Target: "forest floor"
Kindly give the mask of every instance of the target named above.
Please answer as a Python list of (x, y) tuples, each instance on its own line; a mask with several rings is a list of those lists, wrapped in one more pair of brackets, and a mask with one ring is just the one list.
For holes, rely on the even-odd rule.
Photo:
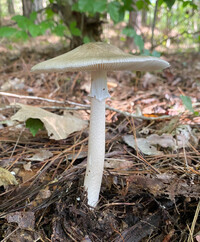
[[(81, 120), (89, 120), (89, 100), (88, 95), (90, 83), (89, 73), (33, 74), (29, 71), (33, 65), (44, 60), (60, 54), (64, 51), (59, 45), (53, 44), (49, 47), (43, 46), (17, 48), (10, 50), (1, 46), (0, 65), (0, 173), (0, 241), (36, 241), (123, 241), (127, 242), (142, 241), (200, 241), (200, 222), (199, 218), (200, 202), (200, 148), (199, 144), (200, 134), (200, 54), (194, 53), (173, 54), (161, 57), (170, 62), (171, 67), (163, 72), (153, 73), (112, 72), (108, 74), (108, 85), (111, 96), (107, 101), (106, 122), (106, 150), (105, 167), (99, 204), (93, 211), (88, 207), (83, 188), (83, 182), (87, 157), (88, 126), (85, 121), (83, 130), (67, 134), (69, 137), (56, 140), (49, 136), (46, 130), (40, 130), (34, 137), (23, 122), (16, 122), (13, 117), (21, 110), (26, 117), (33, 118), (32, 110), (39, 107), (57, 115), (64, 115), (68, 112)], [(15, 119), (20, 119), (19, 114)]]

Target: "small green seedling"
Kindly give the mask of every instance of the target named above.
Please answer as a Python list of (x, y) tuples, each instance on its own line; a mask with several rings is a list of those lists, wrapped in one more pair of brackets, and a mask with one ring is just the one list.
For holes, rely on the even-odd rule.
[(182, 99), (183, 104), (187, 110), (188, 110), (194, 114), (196, 116), (200, 115), (199, 114), (199, 112), (195, 111), (192, 106), (192, 102), (190, 97), (189, 96), (181, 95), (180, 94), (181, 101)]
[(44, 130), (44, 126), (43, 122), (39, 119), (36, 119), (30, 118), (26, 120), (26, 128), (28, 128), (34, 137), (35, 137), (35, 136), (39, 130)]

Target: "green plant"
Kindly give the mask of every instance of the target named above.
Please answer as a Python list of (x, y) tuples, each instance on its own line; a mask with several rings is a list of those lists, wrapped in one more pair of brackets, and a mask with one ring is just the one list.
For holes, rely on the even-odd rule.
[(185, 108), (191, 112), (196, 116), (200, 115), (199, 114), (199, 112), (195, 111), (193, 108), (191, 98), (189, 96), (181, 95), (180, 96), (180, 97), (184, 106), (185, 106)]
[(39, 130), (44, 130), (44, 126), (43, 122), (39, 119), (36, 119), (30, 118), (26, 120), (26, 128), (28, 128), (34, 137), (36, 135)]
[(161, 54), (159, 52), (155, 51), (155, 50), (151, 52), (148, 50), (144, 48), (144, 41), (141, 35), (138, 35), (134, 29), (130, 27), (125, 27), (122, 32), (125, 36), (133, 38), (134, 40), (135, 45), (136, 45), (139, 49), (140, 54), (145, 55), (149, 55), (157, 57), (160, 57)]
[(47, 30), (50, 29), (52, 33), (54, 33), (59, 36), (64, 36), (64, 34), (66, 30), (66, 26), (61, 23), (63, 22), (58, 23), (54, 22), (52, 18), (47, 17), (46, 20), (45, 20), (38, 24), (34, 24), (37, 18), (37, 14), (36, 12), (32, 12), (29, 18), (19, 15), (12, 17), (12, 20), (16, 22), (17, 26), (18, 27), (12, 28), (14, 27), (1, 27), (0, 30), (0, 37), (19, 39), (27, 40), (30, 36), (32, 37), (36, 37), (42, 35), (44, 35)]

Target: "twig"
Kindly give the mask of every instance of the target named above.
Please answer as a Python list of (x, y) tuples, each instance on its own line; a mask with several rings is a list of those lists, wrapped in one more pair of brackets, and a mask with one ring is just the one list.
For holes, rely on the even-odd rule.
[[(61, 110), (66, 110), (70, 111), (77, 110), (75, 111), (80, 110), (89, 110), (90, 108), (90, 106), (89, 105), (85, 105), (85, 107), (73, 107), (57, 106), (37, 106), (44, 109)], [(8, 105), (1, 108), (0, 107), (0, 111), (3, 111), (8, 109), (12, 109), (17, 106), (18, 106), (17, 104), (15, 105)], [(5, 121), (5, 120), (1, 122), (1, 123)]]
[[(20, 133), (15, 144), (9, 159), (12, 160), (13, 155), (19, 142), (21, 136), (24, 130), (24, 127), (20, 132)], [(14, 161), (8, 168), (8, 170), (12, 167), (14, 163), (16, 163), (18, 159)]]
[(21, 99), (25, 99), (38, 100), (50, 102), (54, 103), (65, 104), (67, 103), (73, 105), (85, 107), (86, 105), (78, 103), (76, 103), (71, 101), (65, 100), (67, 101), (61, 101), (50, 99), (34, 96), (33, 96), (17, 95), (17, 94), (2, 92), (0, 92), (0, 95), (4, 96), (13, 97)]
[(15, 229), (4, 238), (1, 242), (4, 242), (8, 241), (9, 237), (13, 234), (19, 230), (19, 227), (18, 227)]
[(193, 241), (193, 235), (196, 223), (199, 215), (200, 209), (200, 200), (197, 206), (195, 214), (193, 220), (191, 227), (189, 236), (187, 242), (189, 242)]
[[(86, 109), (90, 110), (90, 105), (88, 105), (77, 103), (70, 101), (61, 101), (50, 99), (40, 97), (32, 96), (19, 95), (10, 93), (2, 92), (0, 92), (0, 95), (4, 96), (8, 96), (17, 98), (22, 99), (26, 99), (39, 100), (54, 103), (64, 104), (69, 103), (67, 104), (83, 107), (79, 109), (81, 110)], [(157, 120), (168, 119), (172, 117), (168, 115), (164, 115), (159, 117), (147, 117), (130, 113), (128, 112), (119, 110), (106, 105), (106, 109), (119, 113), (127, 117), (138, 118), (138, 119), (147, 120)], [(57, 107), (59, 109), (74, 110), (78, 110), (78, 108), (61, 107)], [(56, 109), (56, 107), (52, 107), (54, 109)], [(10, 106), (7, 107), (10, 108)], [(45, 107), (40, 107), (43, 108)], [(48, 108), (50, 108), (49, 106)]]
[(144, 164), (145, 164), (152, 169), (155, 173), (160, 174), (162, 173), (154, 167), (146, 160), (141, 156), (136, 156), (130, 152), (126, 149), (124, 148), (128, 154), (135, 158), (139, 160)]
[(167, 41), (169, 38), (171, 40), (176, 39), (180, 37), (184, 34), (186, 34), (195, 35), (200, 33), (200, 31), (195, 32), (191, 33), (188, 33), (188, 31), (184, 31), (186, 30), (183, 31), (180, 33), (174, 36), (169, 36), (166, 38), (165, 38), (158, 43), (154, 45), (153, 45), (152, 49), (154, 49), (159, 46), (163, 43)]

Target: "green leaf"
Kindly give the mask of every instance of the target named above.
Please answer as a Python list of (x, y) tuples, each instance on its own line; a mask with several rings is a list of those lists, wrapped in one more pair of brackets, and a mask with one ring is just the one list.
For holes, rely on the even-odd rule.
[(70, 24), (69, 28), (72, 35), (77, 36), (81, 36), (81, 32), (79, 28), (76, 27), (76, 23), (77, 25), (76, 21), (72, 21)]
[(188, 96), (180, 95), (180, 97), (183, 103), (186, 108), (187, 109), (191, 112), (194, 113), (194, 110), (192, 106), (192, 102), (190, 97)]
[(166, 3), (168, 8), (171, 9), (175, 2), (175, 0), (164, 0), (165, 4)]
[(23, 30), (27, 30), (30, 24), (32, 24), (31, 20), (26, 17), (19, 15), (15, 15), (17, 16), (12, 17), (12, 20), (16, 21), (17, 24), (19, 28), (21, 28)]
[(44, 129), (44, 125), (42, 121), (40, 119), (36, 119), (30, 118), (26, 120), (26, 128), (27, 128), (29, 129), (33, 136), (35, 136), (37, 132), (41, 129), (42, 130)]
[(49, 8), (48, 7), (45, 11), (47, 18), (48, 19), (53, 17), (55, 13), (54, 13), (52, 9)]
[(78, 7), (80, 12), (93, 12), (93, 0), (78, 0)]
[(109, 12), (111, 19), (115, 22), (113, 23), (118, 23), (119, 21), (119, 14), (120, 6), (119, 2), (113, 2), (115, 1), (111, 2), (108, 4), (108, 14)]
[(72, 11), (74, 11), (78, 12), (79, 11), (79, 7), (78, 2), (77, 2), (73, 4), (72, 7)]
[(107, 4), (107, 0), (97, 0), (93, 2), (93, 12), (96, 13), (96, 12), (103, 13), (105, 10), (106, 12)]
[(158, 8), (163, 4), (164, 0), (158, 0)]
[(122, 32), (122, 33), (128, 37), (130, 37), (134, 38), (136, 36), (136, 32), (133, 28), (129, 27), (125, 27)]
[(21, 31), (17, 31), (15, 35), (16, 38), (19, 39), (23, 39), (24, 41), (28, 40), (29, 37), (27, 33), (25, 32), (27, 31), (22, 30)]
[(4, 37), (8, 38), (12, 37), (16, 34), (18, 30), (14, 28), (8, 27), (1, 27), (0, 30), (0, 37)]
[(161, 55), (161, 53), (155, 50), (150, 54), (155, 57), (160, 57)]
[(142, 36), (138, 35), (137, 34), (134, 38), (134, 42), (139, 48), (140, 52), (143, 52), (144, 46), (144, 42)]
[(144, 1), (142, 0), (140, 0), (136, 2), (137, 9), (140, 10), (144, 8)]
[(38, 26), (40, 30), (41, 35), (45, 34), (46, 30), (52, 27), (50, 23), (51, 22), (42, 21), (44, 22), (41, 22)]
[(83, 41), (84, 44), (87, 43), (91, 42), (89, 37), (88, 36), (84, 36)]
[(190, 1), (183, 1), (182, 4), (183, 8), (187, 7), (189, 4), (189, 7), (191, 7), (195, 10), (199, 9), (198, 8), (198, 7), (194, 2)]
[(150, 51), (148, 49), (144, 49), (142, 55), (149, 56), (150, 56)]
[(35, 21), (37, 18), (37, 12), (32, 12), (30, 15), (30, 19), (32, 22), (36, 22)]
[(29, 26), (29, 29), (28, 29), (32, 37), (35, 37), (40, 35), (41, 33), (41, 31), (38, 25), (33, 24)]
[(123, 0), (124, 7), (123, 5), (123, 7), (125, 11), (132, 11), (133, 9), (132, 4), (133, 6), (133, 1), (131, 0)]
[(125, 11), (126, 11), (122, 5), (119, 10), (119, 15), (118, 22), (120, 22), (124, 20), (125, 16)]
[(64, 31), (66, 30), (66, 26), (65, 26), (61, 24), (60, 24), (56, 26), (55, 26), (52, 31), (52, 32), (56, 34), (56, 35), (61, 37), (64, 36)]

